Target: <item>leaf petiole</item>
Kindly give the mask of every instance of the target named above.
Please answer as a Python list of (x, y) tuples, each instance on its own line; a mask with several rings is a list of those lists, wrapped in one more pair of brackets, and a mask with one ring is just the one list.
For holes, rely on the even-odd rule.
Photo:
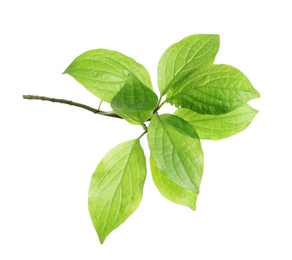
[(137, 139), (138, 139), (138, 140), (142, 138), (148, 131), (147, 127), (145, 125), (146, 129)]
[(98, 110), (102, 109), (101, 108), (101, 106), (103, 102), (103, 100), (100, 100), (99, 107), (98, 105)]
[(163, 96), (161, 96), (158, 103), (159, 104), (155, 109), (153, 112), (153, 114), (156, 114), (161, 107), (166, 103), (166, 100), (165, 100), (161, 103), (160, 104), (162, 97)]
[(148, 129), (146, 125), (144, 124), (142, 124), (142, 126), (146, 133), (148, 130)]

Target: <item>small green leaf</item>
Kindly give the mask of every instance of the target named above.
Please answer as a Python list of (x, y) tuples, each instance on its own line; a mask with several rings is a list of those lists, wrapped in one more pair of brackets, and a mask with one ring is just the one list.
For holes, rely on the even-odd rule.
[(152, 116), (154, 110), (157, 105), (158, 99), (155, 93), (138, 80), (134, 74), (130, 74), (124, 86), (111, 101), (111, 106), (115, 113), (122, 117), (132, 124), (142, 124), (148, 119)]
[(222, 64), (220, 65), (205, 65), (189, 73), (182, 78), (174, 85), (170, 86), (167, 97), (167, 102), (179, 106), (190, 109), (199, 113), (206, 114), (223, 114), (231, 111), (239, 107), (251, 99), (258, 98), (260, 95), (254, 88), (246, 76), (241, 71), (231, 66)]
[(199, 114), (189, 109), (179, 108), (174, 114), (178, 116), (189, 122), (195, 129), (201, 139), (206, 139), (217, 140), (231, 136), (239, 132), (244, 130), (251, 122), (255, 116), (259, 112), (247, 104), (244, 105), (228, 113), (220, 115)]
[(103, 243), (105, 239), (111, 232), (125, 221), (136, 209), (140, 203), (142, 197), (144, 181), (146, 176), (146, 162), (144, 153), (138, 138), (121, 144), (112, 149), (109, 153), (106, 154), (97, 167), (92, 177), (89, 190), (89, 197), (88, 202), (90, 215), (94, 226), (98, 234), (101, 243)]
[(152, 157), (150, 157), (150, 163), (153, 181), (160, 192), (165, 198), (175, 203), (179, 204), (184, 205), (194, 210), (196, 210), (196, 202), (198, 195), (197, 193), (193, 192), (182, 187), (169, 179), (171, 178), (168, 177), (160, 171)]
[(140, 64), (133, 59), (119, 52), (105, 49), (97, 49), (88, 51), (82, 54), (75, 59), (64, 72), (72, 76), (88, 90), (102, 100), (110, 103), (112, 99), (124, 85), (130, 73), (132, 73), (146, 86), (151, 89), (152, 89), (151, 79), (146, 69)]
[(194, 129), (189, 123), (177, 116), (168, 114), (165, 114), (160, 116), (156, 115), (153, 116), (148, 129), (148, 142), (151, 156), (152, 156), (158, 168), (176, 184), (196, 193), (199, 193), (199, 187), (203, 172), (203, 153), (198, 135)]
[(169, 47), (162, 56), (159, 62), (158, 69), (158, 84), (160, 92), (162, 95), (166, 94), (168, 85), (175, 77), (181, 78), (185, 74), (205, 64), (212, 64), (218, 51), (219, 47), (220, 40), (218, 35), (197, 34), (189, 36), (174, 44)]

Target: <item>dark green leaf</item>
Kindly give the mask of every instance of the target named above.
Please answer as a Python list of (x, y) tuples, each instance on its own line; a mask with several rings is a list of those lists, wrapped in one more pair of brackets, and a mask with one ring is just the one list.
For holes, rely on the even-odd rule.
[(111, 101), (111, 106), (115, 113), (116, 113), (125, 119), (129, 122), (133, 124), (142, 124), (151, 117), (156, 106), (158, 101), (156, 94), (137, 79), (135, 75), (130, 74), (124, 86)]

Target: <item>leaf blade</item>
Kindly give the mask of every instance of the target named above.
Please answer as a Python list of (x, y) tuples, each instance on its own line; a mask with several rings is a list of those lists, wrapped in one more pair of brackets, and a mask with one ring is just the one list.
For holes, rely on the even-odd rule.
[(130, 75), (122, 88), (114, 97), (111, 102), (111, 106), (114, 111), (120, 116), (125, 119), (132, 124), (142, 124), (151, 117), (156, 106), (157, 106), (158, 98), (155, 93), (138, 80), (135, 75), (131, 74)]
[(219, 49), (220, 40), (218, 35), (199, 34), (195, 34), (187, 37), (176, 43), (170, 46), (164, 53), (161, 57), (158, 66), (158, 84), (160, 92), (162, 95), (166, 94), (168, 87), (169, 83), (176, 77), (180, 77), (192, 70), (196, 69), (196, 68), (205, 64), (212, 64)]
[(219, 65), (205, 65), (189, 73), (178, 81), (175, 86), (171, 86), (167, 96), (167, 102), (179, 106), (190, 109), (196, 112), (204, 114), (223, 114), (232, 111), (252, 99), (260, 97), (260, 95), (245, 75), (237, 69), (228, 65), (221, 64)]
[(258, 112), (247, 104), (245, 104), (240, 107), (228, 113), (219, 115), (200, 114), (193, 111), (189, 109), (184, 108), (180, 108), (176, 110), (174, 114), (182, 118), (190, 123), (195, 129), (201, 139), (219, 140), (225, 138), (229, 137), (238, 133), (246, 129), (253, 119)]
[(199, 139), (193, 127), (189, 123), (177, 116), (168, 114), (165, 114), (160, 116), (154, 115), (151, 120), (148, 130), (148, 142), (151, 156), (152, 156), (159, 169), (171, 179), (175, 183), (191, 191), (199, 193), (199, 187), (203, 172), (203, 153)]
[(153, 180), (157, 188), (162, 195), (167, 199), (174, 203), (187, 206), (193, 210), (196, 210), (196, 203), (198, 195), (197, 193), (191, 191), (184, 188), (180, 186), (174, 182), (168, 177), (163, 173), (160, 171), (152, 157), (150, 157), (150, 163), (152, 175)]
[(147, 70), (133, 59), (119, 52), (111, 50), (101, 49), (96, 49), (85, 52), (74, 59), (64, 72), (64, 74), (68, 74), (71, 76), (86, 88), (90, 92), (104, 101), (110, 102), (112, 99), (123, 86), (129, 74), (132, 73), (146, 86), (151, 89), (152, 89), (151, 79)]
[(124, 222), (136, 209), (139, 205), (142, 198), (143, 188), (146, 175), (146, 161), (144, 153), (139, 141), (139, 139), (128, 141), (117, 146), (107, 153), (98, 165), (92, 177), (89, 190), (88, 201), (89, 210), (92, 221), (101, 242), (102, 244), (106, 238), (110, 233)]

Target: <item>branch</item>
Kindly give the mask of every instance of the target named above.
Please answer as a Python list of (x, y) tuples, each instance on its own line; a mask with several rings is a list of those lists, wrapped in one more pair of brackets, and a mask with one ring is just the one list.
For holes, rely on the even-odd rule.
[(33, 100), (37, 100), (48, 101), (52, 102), (65, 104), (82, 108), (92, 112), (93, 113), (116, 118), (120, 118), (121, 120), (121, 117), (113, 112), (101, 111), (103, 110), (96, 109), (86, 105), (79, 103), (63, 99), (51, 98), (42, 96), (28, 95), (23, 95), (23, 99)]

